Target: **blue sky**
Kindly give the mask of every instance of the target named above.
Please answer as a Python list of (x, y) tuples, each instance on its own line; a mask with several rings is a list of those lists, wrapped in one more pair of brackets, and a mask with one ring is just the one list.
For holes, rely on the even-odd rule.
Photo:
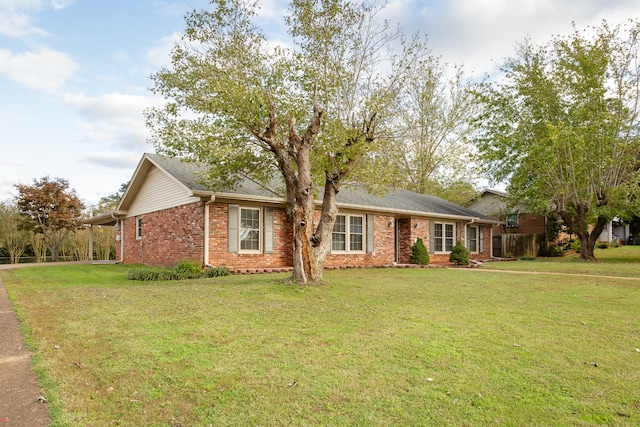
[[(184, 28), (184, 15), (188, 10), (208, 7), (205, 0), (0, 0), (0, 201), (12, 198), (16, 193), (14, 183), (30, 184), (33, 179), (48, 176), (65, 178), (87, 204), (94, 204), (103, 196), (117, 191), (122, 183), (129, 180), (142, 154), (154, 150), (146, 141), (148, 132), (144, 124), (143, 109), (161, 102), (148, 91), (152, 84), (148, 76), (167, 63), (171, 47)], [(640, 18), (640, 3), (636, 0), (517, 0), (389, 0), (385, 13), (388, 18), (404, 27), (407, 33), (418, 31), (428, 35), (431, 48), (447, 62), (463, 65), (468, 73), (478, 75), (492, 72), (503, 59), (513, 54), (515, 45), (528, 36), (538, 43), (544, 43), (554, 34), (570, 33), (572, 20), (580, 28), (589, 25), (598, 25), (605, 18), (611, 23), (619, 23), (629, 18)], [(261, 19), (274, 28), (280, 25), (287, 5), (286, 0), (263, 0)]]

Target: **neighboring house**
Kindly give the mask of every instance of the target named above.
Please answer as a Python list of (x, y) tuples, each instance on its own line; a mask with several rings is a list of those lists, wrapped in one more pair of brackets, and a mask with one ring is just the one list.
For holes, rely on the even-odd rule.
[[(529, 212), (525, 205), (520, 205), (510, 208), (507, 202), (508, 194), (497, 190), (486, 189), (479, 194), (467, 207), (482, 214), (499, 220), (499, 224), (493, 226), (492, 232), (493, 236), (493, 256), (500, 257), (510, 254), (515, 256), (530, 255), (536, 256), (546, 233), (547, 221), (545, 216)], [(518, 242), (515, 236), (508, 237), (504, 235), (536, 236), (534, 243), (529, 243)]]
[(633, 235), (632, 229), (634, 228), (634, 222), (629, 223), (621, 221), (619, 218), (615, 218), (607, 224), (599, 236), (597, 241), (618, 244), (625, 244), (634, 245), (639, 244), (637, 237)]
[[(121, 262), (174, 267), (179, 260), (200, 260), (206, 265), (227, 266), (231, 271), (289, 269), (293, 266), (293, 227), (285, 213), (285, 200), (277, 188), (266, 188), (248, 179), (236, 190), (211, 192), (199, 182), (199, 168), (195, 164), (154, 154), (144, 154), (115, 212), (88, 220), (90, 225), (115, 225), (117, 230), (117, 259)], [(499, 223), (495, 219), (436, 197), (401, 191), (375, 197), (359, 189), (343, 188), (337, 196), (338, 213), (333, 230), (331, 250), (324, 263), (327, 268), (352, 267), (376, 267), (408, 263), (412, 244), (421, 236), (429, 250), (431, 263), (445, 263), (457, 240), (463, 241), (469, 250), (471, 259), (485, 259), (491, 256), (492, 227)], [(321, 201), (317, 202), (319, 216)]]

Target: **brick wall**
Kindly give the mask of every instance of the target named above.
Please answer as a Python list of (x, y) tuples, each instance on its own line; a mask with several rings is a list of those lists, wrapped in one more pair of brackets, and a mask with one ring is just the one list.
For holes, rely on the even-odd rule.
[(194, 260), (203, 262), (204, 236), (203, 232), (204, 216), (203, 204), (199, 202), (142, 215), (142, 239), (136, 239), (136, 217), (126, 218), (123, 225), (124, 239), (124, 263), (131, 264), (143, 264), (157, 266), (175, 266), (179, 260)]
[[(518, 227), (507, 227), (503, 224), (494, 229), (494, 235), (501, 234), (545, 234), (545, 218), (541, 215), (530, 213), (520, 213), (518, 216)], [(505, 222), (504, 214), (500, 219), (501, 221)]]
[(208, 206), (210, 210), (209, 223), (210, 227), (209, 236), (209, 264), (216, 266), (224, 265), (231, 269), (266, 268), (280, 268), (293, 266), (293, 226), (286, 216), (284, 209), (274, 209), (274, 245), (272, 253), (249, 254), (245, 253), (228, 253), (228, 204), (214, 203)]
[(374, 253), (330, 254), (327, 255), (324, 266), (327, 268), (348, 267), (376, 267), (393, 264), (395, 253), (394, 218), (389, 216), (376, 215), (374, 219)]
[[(136, 239), (136, 217), (127, 218), (123, 221), (124, 245), (124, 263), (138, 263), (157, 266), (175, 266), (179, 260), (186, 259), (204, 261), (204, 203), (199, 202), (143, 215), (142, 239)], [(209, 264), (216, 266), (224, 265), (231, 269), (282, 268), (293, 266), (293, 227), (282, 208), (274, 208), (274, 241), (273, 252), (256, 254), (244, 253), (229, 253), (228, 248), (228, 204), (214, 203), (209, 205)], [(376, 215), (374, 219), (374, 253), (328, 254), (325, 263), (327, 268), (346, 267), (368, 267), (389, 265), (393, 263), (395, 256), (395, 226), (398, 225), (398, 263), (403, 264), (409, 263), (411, 247), (418, 237), (422, 238), (429, 249), (429, 232), (430, 220), (421, 218), (396, 218), (386, 215)], [(484, 252), (470, 255), (472, 259), (490, 258), (490, 227), (484, 226)], [(448, 254), (430, 254), (430, 263), (449, 263)], [(116, 247), (120, 258), (120, 241)], [(461, 236), (464, 240), (464, 229)]]

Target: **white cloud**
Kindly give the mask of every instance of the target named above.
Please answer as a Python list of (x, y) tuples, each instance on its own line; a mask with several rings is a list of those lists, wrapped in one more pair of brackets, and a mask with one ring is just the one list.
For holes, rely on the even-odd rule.
[(65, 53), (43, 48), (33, 52), (26, 52), (22, 54), (15, 54), (9, 51), (0, 49), (0, 74), (10, 79), (20, 83), (32, 89), (39, 89), (54, 92), (61, 88), (65, 84), (67, 80), (73, 77), (77, 68), (77, 64)]
[(67, 104), (78, 108), (83, 119), (81, 123), (85, 142), (103, 144), (103, 149), (113, 149), (138, 152), (146, 149), (147, 131), (143, 111), (147, 108), (160, 103), (157, 99), (149, 95), (133, 95), (117, 93), (111, 93), (95, 97), (89, 97), (83, 94), (67, 95), (64, 100)]
[(167, 66), (170, 60), (170, 53), (176, 43), (180, 41), (182, 35), (178, 33), (173, 33), (171, 35), (161, 38), (154, 47), (148, 49), (145, 55), (148, 62), (151, 67), (156, 68)]
[(452, 0), (445, 2), (414, 0), (390, 0), (382, 16), (396, 23), (401, 23), (407, 34), (414, 34), (417, 30), (423, 35), (428, 35), (430, 46), (436, 55), (442, 55), (445, 61), (454, 64), (464, 64), (467, 71), (480, 75), (491, 72), (504, 62), (504, 58), (515, 55), (515, 46), (528, 37), (536, 44), (544, 44), (555, 35), (565, 35), (572, 31), (571, 23), (575, 22), (578, 30), (590, 25), (600, 25), (603, 18), (612, 24), (622, 23), (625, 19), (640, 16), (640, 2), (629, 0), (612, 1), (606, 0), (586, 0), (577, 4), (572, 0), (522, 0), (517, 2), (508, 0)]
[(48, 36), (49, 33), (36, 25), (37, 21), (36, 14), (46, 8), (50, 7), (57, 11), (65, 8), (72, 4), (75, 0), (0, 0), (0, 33), (13, 38), (24, 39), (33, 36)]
[(123, 169), (127, 171), (133, 170), (136, 166), (140, 159), (140, 154), (137, 152), (131, 152), (121, 151), (117, 152), (111, 151), (102, 151), (87, 155), (81, 160), (82, 162), (100, 166), (112, 169)]
[(59, 10), (64, 9), (71, 5), (76, 0), (51, 0), (51, 4), (52, 6), (55, 10)]

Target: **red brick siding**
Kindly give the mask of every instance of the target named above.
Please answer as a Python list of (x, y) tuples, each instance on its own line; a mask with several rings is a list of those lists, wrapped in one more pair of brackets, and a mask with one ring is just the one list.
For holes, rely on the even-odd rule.
[(142, 239), (136, 239), (136, 217), (124, 219), (124, 257), (123, 262), (128, 264), (135, 263), (157, 266), (175, 266), (179, 260), (194, 260), (203, 262), (204, 236), (203, 232), (204, 216), (203, 203), (198, 202), (142, 215)]
[(366, 241), (365, 244), (365, 253), (329, 253), (326, 258), (324, 266), (329, 268), (344, 267), (377, 267), (392, 264), (394, 260), (395, 252), (394, 245), (395, 241), (394, 232), (394, 217), (377, 215), (374, 218), (374, 253), (366, 253)]
[[(518, 216), (518, 227), (508, 227), (504, 224), (494, 227), (494, 235), (503, 234), (545, 234), (545, 218), (541, 215), (530, 213), (520, 213)], [(500, 219), (505, 224), (505, 216), (501, 216)]]
[(228, 204), (214, 203), (209, 206), (210, 211), (209, 222), (209, 264), (216, 266), (224, 265), (232, 270), (254, 268), (280, 268), (293, 266), (293, 226), (286, 216), (284, 209), (274, 208), (274, 247), (272, 253), (249, 254), (228, 252)]
[[(138, 263), (161, 266), (175, 266), (179, 260), (186, 259), (204, 261), (204, 203), (200, 202), (143, 215), (143, 232), (142, 239), (136, 239), (136, 217), (128, 218), (123, 221), (124, 243), (124, 263)], [(209, 214), (209, 264), (216, 266), (223, 265), (231, 269), (276, 268), (292, 267), (293, 263), (293, 228), (283, 209), (279, 208), (274, 209), (274, 247), (272, 253), (249, 254), (228, 252), (228, 205), (221, 203), (208, 204)], [(399, 218), (383, 215), (374, 215), (374, 253), (366, 253), (328, 254), (325, 263), (325, 267), (369, 267), (389, 265), (394, 262), (396, 223), (398, 227), (398, 263), (403, 264), (409, 263), (411, 247), (418, 237), (422, 237), (428, 249), (430, 220), (421, 218)], [(490, 258), (490, 226), (484, 226), (484, 253), (471, 254), (472, 259)], [(449, 263), (448, 254), (431, 254), (430, 259), (431, 263)], [(120, 258), (120, 241), (116, 247)], [(315, 214), (319, 219), (319, 211)]]
[[(414, 244), (418, 237), (422, 238), (429, 252), (430, 258), (430, 264), (444, 264), (449, 263), (449, 253), (443, 253), (436, 254), (430, 251), (430, 220), (415, 218), (398, 219), (399, 227), (399, 243), (400, 251), (398, 263), (409, 263), (409, 258), (411, 255), (411, 246)], [(470, 259), (488, 259), (491, 255), (491, 233), (490, 226), (483, 226), (483, 251), (481, 252), (470, 254)], [(462, 230), (460, 230), (460, 238), (464, 243), (466, 240), (466, 223), (456, 223), (457, 228), (462, 224)], [(478, 250), (480, 243), (478, 242)]]
[(411, 247), (416, 241), (418, 237), (422, 238), (427, 249), (429, 249), (429, 220), (421, 218), (411, 217), (413, 218), (404, 218), (398, 219), (398, 244), (399, 248), (398, 261), (399, 264), (408, 264), (411, 253)]

